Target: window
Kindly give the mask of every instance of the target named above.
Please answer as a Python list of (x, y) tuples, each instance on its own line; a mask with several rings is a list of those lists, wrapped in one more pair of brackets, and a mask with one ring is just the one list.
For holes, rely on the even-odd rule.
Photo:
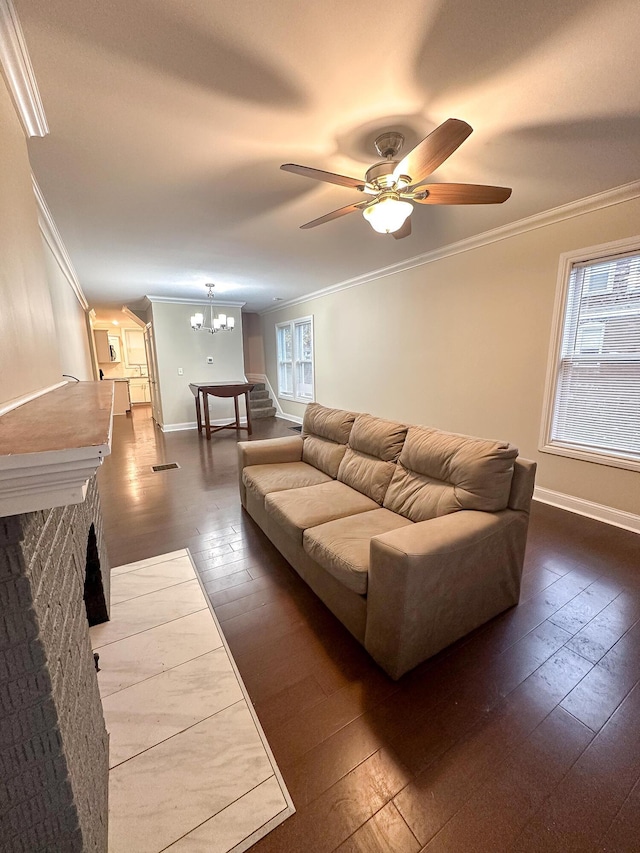
[(584, 267), (584, 282), (589, 296), (609, 292), (613, 289), (613, 284), (615, 273), (615, 266), (610, 263), (602, 263), (591, 266)]
[(578, 326), (576, 338), (576, 352), (580, 354), (595, 353), (601, 353), (604, 339), (605, 326), (605, 322), (594, 322), (592, 323), (583, 323)]
[(313, 317), (307, 317), (276, 325), (277, 360), (278, 380), (278, 396), (289, 398), (306, 403), (314, 401), (313, 346)]
[(558, 300), (556, 306), (556, 332), (552, 350), (547, 382), (547, 393), (541, 450), (640, 471), (640, 239), (636, 238), (585, 252), (565, 255), (561, 261)]

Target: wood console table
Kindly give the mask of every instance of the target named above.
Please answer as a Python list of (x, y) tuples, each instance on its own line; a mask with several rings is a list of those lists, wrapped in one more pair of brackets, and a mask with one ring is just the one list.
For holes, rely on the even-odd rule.
[[(255, 383), (230, 381), (210, 383), (190, 383), (189, 387), (195, 398), (196, 413), (198, 430), (200, 435), (203, 425), (202, 412), (204, 408), (204, 424), (207, 441), (211, 439), (211, 433), (224, 429), (246, 429), (250, 436), (252, 432), (250, 414), (249, 392), (253, 389)], [(210, 396), (226, 398), (232, 397), (234, 399), (235, 421), (224, 425), (211, 427), (208, 398)], [(247, 422), (246, 427), (240, 425), (240, 418), (238, 404), (238, 399), (243, 393), (245, 397)]]

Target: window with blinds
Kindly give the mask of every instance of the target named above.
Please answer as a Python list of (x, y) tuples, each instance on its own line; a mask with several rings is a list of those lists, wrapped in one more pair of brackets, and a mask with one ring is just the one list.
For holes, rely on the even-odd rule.
[(311, 316), (276, 325), (276, 336), (278, 371), (278, 396), (292, 399), (296, 401), (305, 403), (312, 402), (314, 398), (313, 337), (313, 320)]
[(570, 455), (636, 468), (640, 466), (640, 240), (636, 249), (590, 260), (574, 260), (568, 264), (568, 278), (564, 283), (564, 300), (559, 345), (554, 359), (553, 395), (545, 450), (564, 449)]

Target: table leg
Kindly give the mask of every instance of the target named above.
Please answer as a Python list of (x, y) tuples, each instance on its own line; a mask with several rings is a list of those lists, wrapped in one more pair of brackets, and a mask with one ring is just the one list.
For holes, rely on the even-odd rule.
[(234, 401), (235, 419), (235, 423), (234, 425), (236, 429), (240, 429), (240, 420), (238, 404), (238, 395), (236, 394), (233, 399)]
[(247, 427), (248, 435), (252, 435), (252, 430), (250, 408), (250, 401), (249, 392), (248, 390), (244, 392), (245, 394), (246, 411), (247, 421)]
[(211, 437), (210, 411), (209, 411), (208, 394), (206, 390), (203, 390), (203, 399), (205, 422), (206, 437), (209, 441)]
[(199, 434), (201, 434), (202, 428), (201, 408), (200, 401), (200, 391), (199, 389), (195, 397), (195, 401), (197, 421), (197, 426)]

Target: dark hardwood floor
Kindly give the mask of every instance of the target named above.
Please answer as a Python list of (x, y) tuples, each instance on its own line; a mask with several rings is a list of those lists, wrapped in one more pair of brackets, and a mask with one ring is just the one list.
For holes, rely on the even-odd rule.
[[(640, 852), (640, 536), (537, 503), (533, 510), (520, 604), (395, 682), (389, 680), (276, 551), (239, 505), (235, 432), (219, 432), (207, 443), (194, 430), (164, 435), (153, 426), (147, 407), (115, 420), (113, 451), (98, 473), (107, 544), (112, 566), (186, 547), (190, 548), (298, 812), (251, 849), (259, 853), (414, 853), (421, 850), (454, 853)], [(257, 421), (253, 439), (293, 434), (284, 420)], [(178, 462), (180, 469), (153, 474), (151, 464)]]

